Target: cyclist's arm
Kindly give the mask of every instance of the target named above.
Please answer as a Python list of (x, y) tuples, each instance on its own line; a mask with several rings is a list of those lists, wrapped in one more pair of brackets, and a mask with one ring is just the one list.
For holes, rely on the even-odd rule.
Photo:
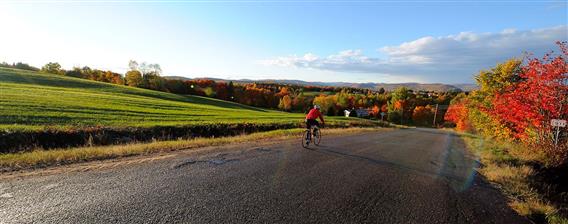
[(325, 122), (322, 113), (321, 115), (321, 111), (319, 114), (319, 118), (322, 123), (322, 125), (325, 125)]

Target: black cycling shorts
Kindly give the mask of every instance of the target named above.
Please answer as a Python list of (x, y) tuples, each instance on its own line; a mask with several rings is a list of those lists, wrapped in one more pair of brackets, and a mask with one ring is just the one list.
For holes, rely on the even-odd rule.
[(319, 126), (319, 122), (315, 119), (307, 119), (306, 122), (306, 126), (308, 129), (312, 127), (310, 126), (315, 126), (313, 125)]

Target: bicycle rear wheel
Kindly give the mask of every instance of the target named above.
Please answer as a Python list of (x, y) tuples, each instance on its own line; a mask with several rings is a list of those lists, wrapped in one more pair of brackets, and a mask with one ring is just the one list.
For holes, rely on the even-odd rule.
[(308, 148), (311, 140), (311, 134), (310, 130), (307, 130), (303, 133), (302, 138), (302, 145), (304, 148)]
[(320, 146), (319, 145), (321, 141), (321, 130), (319, 129), (314, 129), (313, 140), (313, 141), (316, 146)]

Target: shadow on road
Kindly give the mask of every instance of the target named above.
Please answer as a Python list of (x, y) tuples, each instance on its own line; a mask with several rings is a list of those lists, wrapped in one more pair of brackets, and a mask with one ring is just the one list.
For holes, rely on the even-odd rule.
[(426, 175), (436, 177), (444, 177), (449, 179), (449, 180), (462, 182), (467, 180), (468, 177), (463, 177), (454, 175), (447, 173), (443, 173), (427, 170), (422, 169), (418, 169), (414, 167), (408, 166), (401, 164), (373, 158), (368, 157), (349, 153), (340, 151), (338, 148), (334, 148), (329, 146), (322, 145), (321, 144), (319, 148), (311, 149), (311, 151), (315, 152), (339, 157), (354, 160), (366, 162), (371, 163), (369, 164), (379, 165), (392, 167), (404, 170), (407, 170)]

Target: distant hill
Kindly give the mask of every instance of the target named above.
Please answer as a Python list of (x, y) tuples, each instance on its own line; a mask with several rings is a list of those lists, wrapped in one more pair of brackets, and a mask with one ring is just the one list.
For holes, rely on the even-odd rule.
[(467, 92), (475, 90), (479, 88), (476, 84), (455, 84), (453, 85), (459, 88), (464, 91), (468, 91)]
[(405, 87), (417, 91), (421, 90), (425, 91), (444, 92), (455, 90), (470, 91), (477, 89), (477, 85), (473, 84), (451, 84), (433, 83), (429, 84), (415, 83), (361, 83), (335, 82), (311, 82), (299, 80), (270, 79), (254, 80), (246, 79), (232, 80), (213, 78), (190, 78), (178, 76), (166, 76), (163, 78), (179, 80), (186, 80), (207, 79), (217, 81), (222, 81), (227, 82), (232, 81), (236, 83), (270, 83), (285, 84), (307, 86), (322, 86), (345, 87), (362, 88), (367, 89), (378, 90), (382, 88), (388, 91), (392, 91), (400, 87)]

